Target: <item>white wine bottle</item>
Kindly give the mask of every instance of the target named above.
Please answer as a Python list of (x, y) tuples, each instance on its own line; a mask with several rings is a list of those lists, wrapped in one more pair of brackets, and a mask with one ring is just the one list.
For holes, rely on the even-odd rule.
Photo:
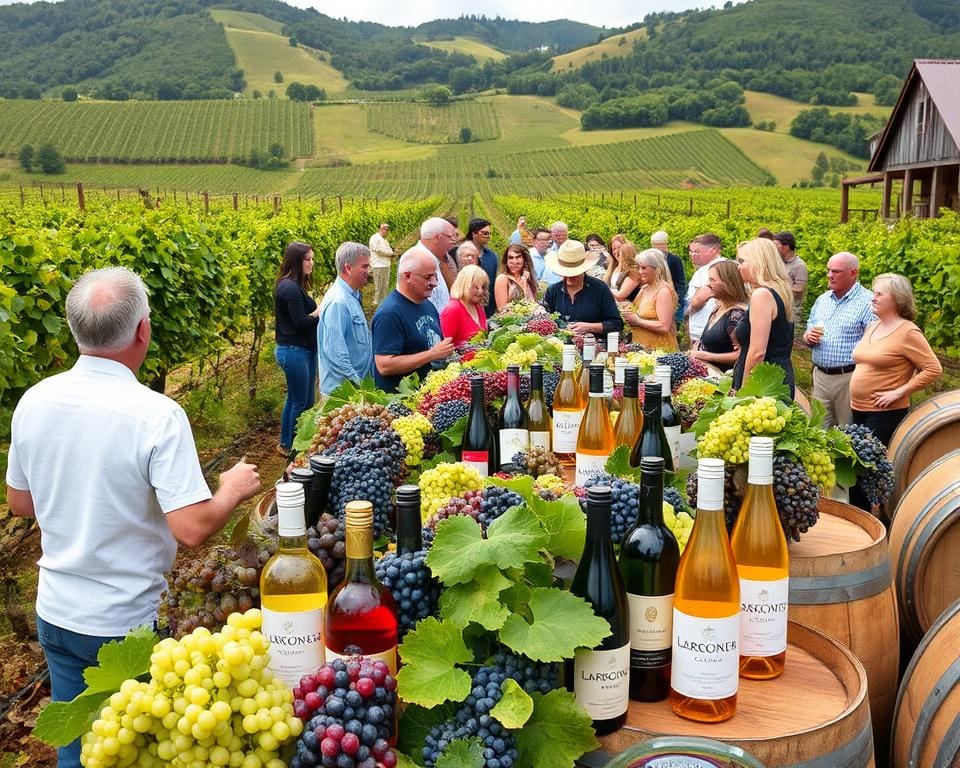
[(563, 349), (561, 374), (555, 390), (553, 402), (553, 427), (552, 440), (554, 453), (564, 466), (573, 466), (575, 461), (577, 438), (584, 411), (584, 404), (579, 383), (574, 373), (576, 348), (572, 345), (565, 345)]
[(552, 426), (551, 415), (545, 400), (543, 390), (543, 363), (532, 363), (530, 376), (531, 380), (530, 397), (526, 406), (530, 441), (530, 447), (551, 450), (551, 438)]
[(740, 676), (751, 679), (773, 679), (784, 672), (787, 643), (788, 597), (789, 587), (789, 552), (773, 494), (773, 437), (751, 437), (749, 448), (748, 485), (732, 534), (731, 545), (738, 570), (741, 599), (740, 658)]
[(327, 583), (326, 572), (321, 562), (307, 547), (304, 513), (304, 489), (300, 483), (279, 483), (276, 488), (278, 516), (278, 550), (264, 566), (260, 580), (262, 615), (262, 631), (271, 644), (269, 669), (289, 687), (296, 686), (304, 675), (314, 673), (324, 662), (324, 610), (327, 599)]
[(603, 390), (604, 380), (604, 368), (598, 364), (590, 366), (590, 382), (589, 401), (581, 423), (577, 439), (575, 481), (577, 485), (583, 487), (589, 479), (604, 472), (606, 463), (615, 447), (614, 431)]
[(668, 365), (656, 365), (655, 370), (655, 376), (661, 385), (661, 421), (670, 449), (673, 465), (667, 467), (667, 471), (676, 471), (679, 465), (680, 449), (681, 422), (678, 414), (672, 404), (672, 368)]
[(584, 549), (571, 584), (570, 592), (588, 601), (595, 615), (608, 621), (611, 633), (593, 649), (582, 648), (576, 649), (574, 659), (565, 663), (566, 687), (573, 692), (579, 705), (591, 716), (596, 733), (601, 736), (622, 727), (626, 720), (629, 697), (630, 632), (629, 627), (629, 609), (623, 583), (614, 554), (610, 528), (611, 508), (611, 489), (605, 486), (594, 486), (587, 491), (587, 529)]
[(723, 498), (724, 462), (719, 459), (704, 458), (698, 461), (698, 493), (697, 514), (693, 530), (679, 563), (674, 599), (671, 687), (669, 698), (674, 713), (684, 718), (701, 722), (719, 722), (729, 719), (735, 713), (739, 680), (740, 593), (738, 576), (726, 529)]
[(519, 366), (507, 366), (507, 390), (503, 405), (499, 414), (498, 446), (500, 467), (503, 468), (512, 464), (514, 455), (518, 453), (527, 451), (529, 447), (529, 433), (527, 413), (520, 398), (520, 379)]

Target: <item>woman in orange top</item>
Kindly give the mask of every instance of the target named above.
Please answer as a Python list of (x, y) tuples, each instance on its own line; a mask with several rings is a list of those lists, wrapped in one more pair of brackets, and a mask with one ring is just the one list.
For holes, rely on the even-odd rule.
[(636, 271), (640, 287), (635, 302), (623, 314), (624, 321), (631, 327), (633, 341), (651, 350), (678, 351), (678, 346), (674, 316), (678, 299), (662, 251), (652, 248), (643, 251), (636, 256)]
[(896, 428), (909, 411), (910, 395), (925, 388), (942, 374), (942, 366), (918, 326), (913, 323), (916, 312), (910, 281), (903, 275), (885, 272), (873, 280), (873, 312), (878, 319), (867, 327), (861, 340), (853, 350), (853, 359), (856, 364), (850, 383), (851, 404), (854, 423), (868, 425), (884, 445), (888, 444)]

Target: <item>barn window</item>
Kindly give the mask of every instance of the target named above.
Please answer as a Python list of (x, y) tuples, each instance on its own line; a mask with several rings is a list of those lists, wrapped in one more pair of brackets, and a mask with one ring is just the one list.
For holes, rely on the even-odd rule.
[(926, 128), (928, 112), (928, 97), (925, 93), (920, 96), (918, 103), (916, 127), (916, 132), (918, 136), (922, 136), (924, 133)]

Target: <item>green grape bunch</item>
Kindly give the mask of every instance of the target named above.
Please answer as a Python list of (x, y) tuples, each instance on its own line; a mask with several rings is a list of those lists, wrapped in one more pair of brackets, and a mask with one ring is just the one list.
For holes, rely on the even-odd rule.
[(753, 435), (774, 436), (782, 432), (787, 422), (786, 418), (779, 412), (777, 400), (772, 397), (762, 397), (739, 405), (728, 411), (723, 412), (714, 420), (698, 442), (698, 456), (702, 458), (720, 458), (729, 463), (738, 464), (746, 462), (749, 457), (749, 440)]
[(446, 505), (455, 496), (462, 495), (465, 491), (482, 489), (484, 482), (477, 471), (461, 463), (443, 463), (422, 473), (419, 480), (419, 485), (421, 492), (421, 515), (424, 522)]

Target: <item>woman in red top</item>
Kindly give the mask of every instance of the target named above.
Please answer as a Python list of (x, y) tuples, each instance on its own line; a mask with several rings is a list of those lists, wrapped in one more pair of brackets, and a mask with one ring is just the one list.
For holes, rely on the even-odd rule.
[(450, 299), (440, 315), (440, 324), (443, 335), (452, 339), (455, 346), (460, 346), (479, 332), (487, 330), (487, 321), (484, 309), (488, 297), (489, 278), (481, 266), (469, 265), (460, 270), (450, 289)]

